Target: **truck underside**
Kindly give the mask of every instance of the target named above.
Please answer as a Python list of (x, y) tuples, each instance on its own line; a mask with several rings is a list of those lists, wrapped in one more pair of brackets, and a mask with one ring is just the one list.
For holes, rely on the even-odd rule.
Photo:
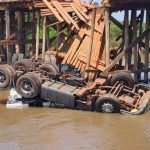
[(0, 88), (5, 89), (9, 87), (14, 87), (19, 94), (24, 98), (20, 99), (29, 103), (40, 99), (41, 102), (48, 101), (52, 104), (57, 107), (62, 107), (74, 109), (80, 109), (84, 110), (87, 109), (93, 111), (108, 113), (117, 113), (121, 112), (125, 114), (140, 114), (144, 112), (148, 109), (149, 105), (150, 91), (150, 87), (146, 85), (142, 84), (135, 84), (132, 76), (128, 73), (122, 71), (116, 74), (111, 75), (111, 77), (104, 77), (100, 76), (93, 81), (87, 81), (78, 75), (66, 72), (60, 73), (56, 65), (49, 63), (37, 62), (25, 59), (20, 62), (16, 62), (13, 67), (9, 65), (0, 65)]

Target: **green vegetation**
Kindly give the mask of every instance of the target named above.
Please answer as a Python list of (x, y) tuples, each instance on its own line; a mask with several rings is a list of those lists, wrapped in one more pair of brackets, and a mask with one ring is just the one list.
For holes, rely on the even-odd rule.
[(121, 34), (122, 36), (122, 30), (119, 30), (121, 29), (116, 26), (117, 25), (111, 24), (110, 27), (110, 37), (111, 47), (114, 48), (118, 46), (118, 42), (116, 40)]
[[(122, 32), (116, 25), (112, 24), (110, 26), (110, 37), (111, 47), (114, 48), (118, 46), (118, 43), (121, 41), (116, 41), (116, 40), (118, 37), (119, 36), (123, 33)], [(57, 31), (56, 32), (56, 28), (52, 27), (50, 28), (49, 29), (49, 37), (50, 39), (54, 39), (56, 35)], [(26, 39), (31, 40), (32, 38), (32, 30), (31, 28), (27, 30)], [(43, 24), (41, 19), (40, 24), (40, 39), (42, 39), (43, 35)], [(65, 29), (64, 34), (67, 35), (68, 31), (66, 30)], [(49, 19), (56, 21), (53, 19), (56, 19), (52, 17), (52, 18)], [(26, 20), (28, 20), (27, 15), (26, 16)], [(74, 34), (73, 40), (76, 36)], [(97, 5), (97, 3), (94, 4)]]

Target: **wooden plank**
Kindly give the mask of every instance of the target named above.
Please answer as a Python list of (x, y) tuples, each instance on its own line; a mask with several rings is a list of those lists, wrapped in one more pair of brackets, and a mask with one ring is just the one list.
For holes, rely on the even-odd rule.
[[(101, 71), (103, 71), (107, 68), (105, 67), (99, 62), (92, 59), (90, 61), (90, 66)], [(84, 56), (80, 56), (82, 57), (78, 57), (79, 60), (85, 63), (86, 63), (86, 57)]]
[[(128, 10), (125, 10), (125, 29), (124, 36), (125, 44), (124, 48), (126, 49), (128, 47), (129, 43), (129, 14)], [(125, 55), (125, 69), (126, 71), (129, 70), (129, 62), (130, 64), (129, 59), (129, 54), (128, 51)]]
[[(133, 39), (134, 41), (137, 37), (137, 22), (136, 17), (137, 13), (136, 10), (134, 10), (132, 11), (133, 15)], [(138, 69), (138, 53), (137, 44), (133, 47), (134, 59), (134, 68), (135, 70)], [(134, 76), (136, 83), (138, 80), (138, 76), (136, 72), (134, 75)]]
[[(7, 9), (5, 12), (5, 14), (6, 20), (5, 18), (6, 22), (6, 39), (8, 39), (10, 35), (10, 15), (9, 17), (10, 13)], [(7, 54), (7, 63), (10, 64), (11, 64), (11, 55), (8, 43), (6, 46)]]
[(86, 54), (87, 54), (87, 43), (89, 43), (89, 37), (85, 36), (83, 40), (75, 54), (71, 61), (72, 63), (73, 61), (73, 65), (76, 65), (78, 61), (78, 59), (81, 55)]
[(83, 63), (81, 69), (81, 73), (83, 73), (85, 71), (86, 65), (87, 64)]
[(73, 0), (73, 2), (77, 4), (79, 8), (83, 9), (82, 8), (82, 4), (80, 0)]
[(146, 31), (145, 31), (137, 38), (130, 44), (128, 48), (123, 51), (111, 62), (101, 74), (103, 76), (107, 76), (110, 70), (116, 65), (118, 61), (122, 59), (125, 54), (125, 52), (127, 52), (131, 49), (132, 49), (133, 46), (137, 45), (137, 43), (141, 41), (148, 33), (149, 35), (150, 29), (149, 27)]
[(39, 53), (39, 39), (40, 33), (39, 35), (40, 29), (40, 15), (38, 11), (37, 14), (37, 19), (36, 32), (36, 57), (35, 55), (36, 59), (38, 59)]
[[(144, 53), (145, 57), (144, 55), (145, 59), (144, 63), (145, 65), (145, 69), (148, 70), (149, 64), (149, 42), (150, 38), (149, 35), (150, 35), (149, 32), (145, 38), (145, 55)], [(146, 27), (144, 28), (148, 29), (150, 24), (150, 11), (148, 8), (146, 11)], [(147, 84), (148, 82), (148, 71), (145, 71), (144, 74), (144, 80)]]
[[(93, 39), (94, 35), (94, 31), (95, 23), (96, 13), (96, 9), (93, 9), (92, 16), (92, 20), (91, 21), (92, 23), (90, 37), (90, 41), (88, 50), (87, 54), (87, 58), (86, 69), (88, 70), (90, 66), (90, 62), (93, 48), (93, 41), (94, 37)], [(85, 79), (86, 77), (87, 76), (89, 75), (87, 74), (85, 74)]]
[(56, 3), (59, 8), (62, 12), (64, 12), (65, 15), (71, 22), (78, 30), (80, 29), (77, 24), (71, 17), (63, 8), (59, 3), (60, 2), (55, 1), (54, 3)]
[(56, 1), (52, 1), (52, 3), (55, 7), (56, 9), (61, 15), (66, 22), (67, 22), (70, 26), (71, 22), (68, 18), (65, 13), (65, 10), (62, 10), (60, 7), (59, 3)]
[(35, 18), (35, 12), (32, 11), (30, 14), (32, 19), (32, 28), (31, 26), (32, 32), (32, 54), (35, 55), (36, 51), (35, 53), (36, 49), (36, 31)]
[(77, 5), (75, 4), (77, 3), (72, 3), (76, 9), (80, 12), (81, 15), (82, 13), (82, 17), (83, 15), (85, 19), (88, 20), (90, 19), (88, 15)]
[(62, 62), (62, 64), (69, 63), (72, 58), (72, 55), (73, 57), (76, 51), (80, 45), (82, 39), (85, 33), (85, 29), (83, 26), (83, 29), (82, 27), (78, 33), (78, 35), (71, 46), (65, 57)]
[(43, 20), (43, 38), (42, 51), (42, 58), (43, 60), (45, 56), (46, 44), (46, 17), (44, 17)]
[(47, 6), (50, 10), (56, 17), (60, 22), (63, 22), (64, 21), (57, 11), (54, 9), (48, 1), (49, 0), (42, 0)]
[(110, 15), (109, 12), (109, 8), (106, 8), (105, 11), (105, 36), (106, 40), (105, 38), (106, 44), (106, 66), (108, 66), (110, 61), (110, 35), (109, 37), (110, 29), (109, 16)]
[(23, 34), (22, 36), (22, 30), (21, 32), (23, 25), (23, 16), (21, 12), (19, 10), (17, 13), (18, 29), (18, 38), (17, 36), (19, 45), (18, 50), (18, 54), (23, 52), (21, 41), (22, 39)]
[(78, 59), (77, 62), (75, 66), (75, 68), (77, 68), (79, 70), (80, 61)]
[(85, 18), (81, 15), (73, 4), (70, 4), (70, 5), (78, 17), (84, 22), (86, 22)]

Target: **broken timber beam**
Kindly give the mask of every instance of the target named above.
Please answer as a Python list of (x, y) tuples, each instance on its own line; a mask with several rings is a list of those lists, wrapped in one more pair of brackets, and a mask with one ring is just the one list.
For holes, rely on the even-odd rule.
[[(94, 32), (95, 23), (96, 13), (96, 9), (93, 9), (92, 20), (91, 19), (92, 23), (91, 27), (91, 31), (90, 35), (91, 33), (90, 37), (90, 41), (89, 48), (87, 53), (87, 57), (86, 70), (89, 70), (91, 58), (93, 46)], [(85, 73), (85, 78), (88, 77), (88, 72), (86, 75)]]
[(103, 76), (108, 76), (110, 70), (116, 65), (118, 61), (122, 59), (126, 52), (127, 52), (139, 42), (148, 34), (149, 34), (150, 30), (150, 28), (149, 28), (145, 31), (131, 43), (128, 47), (128, 48), (123, 51), (111, 62), (101, 74)]
[(110, 34), (109, 36), (110, 28), (109, 16), (110, 16), (109, 8), (105, 8), (105, 38), (106, 46), (105, 44), (106, 50), (106, 66), (108, 66), (110, 61)]
[(57, 11), (56, 12), (55, 8), (53, 8), (51, 4), (49, 4), (51, 3), (47, 1), (49, 0), (42, 0), (47, 6), (50, 10), (56, 17), (60, 22), (63, 22), (64, 21)]

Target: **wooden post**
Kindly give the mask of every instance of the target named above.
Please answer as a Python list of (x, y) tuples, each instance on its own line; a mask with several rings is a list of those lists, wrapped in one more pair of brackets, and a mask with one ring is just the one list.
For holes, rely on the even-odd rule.
[[(9, 10), (5, 10), (6, 24), (6, 39), (8, 39), (10, 35), (10, 23)], [(7, 56), (7, 63), (10, 64), (11, 64), (11, 56), (10, 51), (8, 43), (6, 46)]]
[(19, 47), (19, 51), (17, 53), (23, 52), (22, 41), (22, 35), (23, 21), (23, 17), (22, 12), (18, 11), (17, 15), (18, 21), (18, 37)]
[[(87, 59), (86, 70), (89, 70), (90, 66), (91, 57), (92, 53), (93, 45), (94, 31), (95, 25), (96, 11), (96, 8), (93, 9), (92, 18), (91, 27), (90, 40), (89, 46), (87, 54)], [(88, 72), (86, 75), (85, 73), (85, 78), (89, 77), (88, 76)]]
[(106, 49), (106, 66), (108, 66), (110, 61), (110, 38), (109, 34), (110, 28), (110, 24), (109, 20), (110, 14), (109, 15), (110, 11), (109, 13), (109, 8), (105, 8), (105, 35)]
[[(0, 39), (1, 41), (4, 37), (4, 11), (0, 11)], [(4, 54), (3, 53), (3, 47), (4, 46), (0, 45), (0, 55)], [(1, 61), (1, 57), (0, 59)]]
[(32, 24), (32, 46), (33, 56), (35, 54), (36, 48), (36, 42), (35, 44), (36, 40), (36, 32), (35, 19), (35, 12), (31, 12)]
[[(58, 36), (57, 34), (56, 45), (56, 46), (57, 51), (61, 43), (61, 34), (59, 34)], [(62, 26), (61, 22), (60, 24), (57, 24), (57, 32), (58, 34), (61, 30)]]
[(45, 56), (46, 44), (46, 16), (44, 16), (43, 21), (43, 38), (42, 51), (42, 58), (43, 60)]
[[(128, 49), (127, 48), (129, 45), (129, 14), (128, 10), (125, 10), (125, 31), (124, 36), (125, 42), (124, 49)], [(128, 70), (129, 68), (129, 54), (130, 53), (126, 52), (125, 57), (125, 69)]]
[(47, 50), (48, 50), (50, 46), (49, 37), (49, 28), (47, 26), (46, 31), (46, 43), (47, 47), (46, 45)]
[(40, 14), (41, 13), (37, 12), (37, 19), (36, 32), (36, 59), (38, 59), (39, 53), (39, 39), (40, 25)]
[[(150, 34), (148, 32), (148, 34), (145, 38), (145, 63), (144, 61), (145, 65), (145, 68), (143, 68), (147, 70), (144, 72), (144, 80), (147, 84), (148, 82), (148, 69), (149, 65), (148, 67), (149, 61), (149, 43), (150, 37), (149, 39)], [(148, 8), (146, 11), (146, 27), (144, 28), (149, 29), (150, 21), (150, 11)]]
[[(138, 69), (141, 69), (141, 65), (142, 59), (143, 58), (142, 55), (142, 48), (143, 50), (141, 42), (139, 43), (138, 44), (138, 52), (139, 50), (138, 57)], [(144, 15), (144, 10), (141, 10), (140, 18), (138, 19), (140, 19), (139, 26), (139, 37), (141, 35), (143, 31), (143, 27)], [(143, 72), (138, 73), (138, 78), (141, 78), (141, 74)], [(141, 54), (140, 55), (140, 53), (141, 53)]]
[[(133, 9), (133, 42), (137, 37), (137, 25), (136, 14), (137, 14), (135, 9), (134, 11)], [(134, 58), (134, 70), (136, 70), (138, 69), (138, 51), (137, 46), (136, 44), (133, 48)], [(135, 71), (134, 76), (136, 83), (138, 80), (138, 76), (136, 71)]]

